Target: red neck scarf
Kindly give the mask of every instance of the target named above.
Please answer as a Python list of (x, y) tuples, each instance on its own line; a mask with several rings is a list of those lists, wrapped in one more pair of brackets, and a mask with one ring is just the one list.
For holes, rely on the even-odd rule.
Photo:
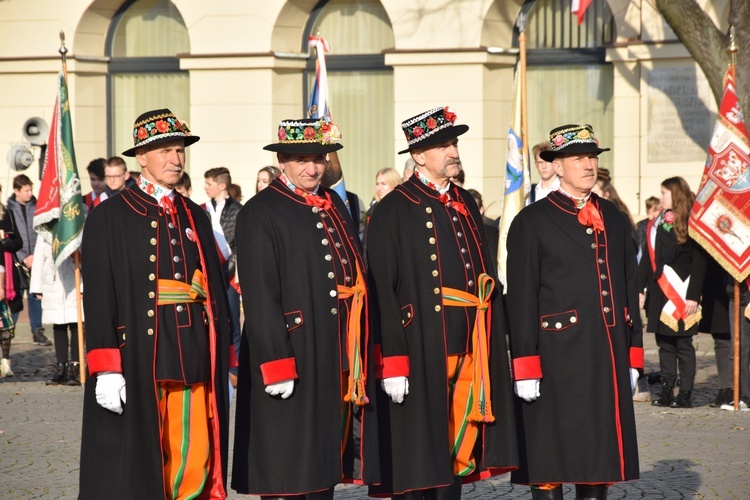
[(581, 224), (587, 227), (592, 227), (595, 231), (600, 232), (604, 230), (604, 224), (601, 215), (590, 199), (580, 210), (578, 213), (578, 219)]
[(453, 201), (450, 196), (449, 189), (440, 189), (436, 184), (429, 180), (417, 170), (415, 170), (415, 174), (420, 180), (424, 184), (438, 193), (438, 199), (447, 207), (452, 208), (464, 216), (468, 216), (468, 213), (464, 203)]

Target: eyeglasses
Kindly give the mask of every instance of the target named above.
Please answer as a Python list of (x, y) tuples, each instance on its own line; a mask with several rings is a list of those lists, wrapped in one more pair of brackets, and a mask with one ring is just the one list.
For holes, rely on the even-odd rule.
[(124, 177), (125, 174), (121, 174), (117, 175), (105, 175), (105, 179), (110, 180), (116, 180), (120, 178)]

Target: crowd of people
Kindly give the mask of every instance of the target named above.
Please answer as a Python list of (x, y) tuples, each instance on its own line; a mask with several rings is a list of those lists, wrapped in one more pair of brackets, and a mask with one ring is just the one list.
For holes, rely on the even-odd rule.
[[(93, 191), (83, 197), (88, 213), (81, 247), (86, 360), (79, 498), (225, 498), (228, 488), (265, 498), (331, 499), (339, 482), (367, 485), (371, 496), (399, 499), (460, 499), (462, 484), (510, 472), (513, 483), (528, 485), (533, 499), (562, 499), (562, 484), (575, 484), (576, 498), (606, 498), (610, 484), (639, 478), (633, 401), (651, 400), (649, 390), (635, 390), (644, 380), (643, 332), (655, 335), (659, 351), (661, 390), (652, 405), (690, 409), (696, 364), (692, 338), (699, 330), (714, 335), (720, 387), (712, 406), (731, 406), (728, 275), (712, 270), (712, 259), (691, 240), (686, 226), (693, 195), (682, 177), (663, 180), (660, 199), (647, 199), (648, 221), (636, 223), (614, 187), (609, 170), (598, 166), (602, 149), (591, 125), (558, 126), (533, 152), (540, 181), (531, 188), (530, 203), (513, 219), (508, 236), (507, 289), (497, 280), (498, 222), (486, 218), (481, 193), (465, 189), (458, 138), (469, 130), (449, 107), (436, 107), (402, 122), (407, 159), (403, 173), (389, 167), (377, 171), (370, 207), (347, 189), (337, 151), (344, 147), (337, 125), (322, 119), (285, 119), (278, 125), (278, 141), (265, 146), (279, 164), (259, 169), (254, 193), (243, 205), (242, 192), (225, 166), (204, 172), (205, 205), (191, 201), (192, 181), (184, 170), (186, 149), (200, 140), (168, 108), (144, 112), (134, 123), (133, 146), (121, 155), (134, 158), (142, 170), (130, 173), (122, 156), (95, 159), (87, 167)], [(52, 324), (56, 362), (47, 385), (81, 385), (73, 257), (54, 267), (51, 246), (33, 232), (33, 183), (24, 175), (16, 176), (7, 209), (0, 204), (0, 247), (5, 254), (2, 297), (16, 315), (27, 291), (33, 342), (49, 347), (42, 324)], [(13, 328), (0, 331), (2, 377), (11, 376), (10, 351)], [(229, 405), (236, 404), (232, 478), (228, 481)], [(743, 380), (747, 380), (747, 342), (743, 342)], [(743, 318), (743, 341), (750, 335), (750, 322)]]

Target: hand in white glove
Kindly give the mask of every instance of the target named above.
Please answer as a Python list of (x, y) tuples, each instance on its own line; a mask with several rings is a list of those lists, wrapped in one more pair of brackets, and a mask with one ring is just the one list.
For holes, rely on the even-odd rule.
[(288, 379), (283, 381), (266, 385), (265, 392), (272, 396), (280, 395), (282, 399), (288, 399), (292, 395), (294, 388), (294, 379)]
[(540, 379), (528, 379), (514, 382), (514, 390), (516, 395), (528, 402), (531, 402), (537, 399), (540, 395)]
[(639, 372), (638, 370), (634, 368), (630, 368), (630, 373), (631, 391), (635, 390), (635, 388), (639, 379)]
[(126, 383), (122, 374), (115, 372), (102, 372), (97, 375), (95, 391), (97, 404), (108, 410), (119, 414), (123, 414), (123, 406), (126, 402)]
[(403, 376), (398, 376), (396, 377), (392, 377), (386, 378), (381, 381), (381, 387), (391, 399), (395, 403), (402, 403), (407, 395), (409, 394), (409, 385), (408, 378)]

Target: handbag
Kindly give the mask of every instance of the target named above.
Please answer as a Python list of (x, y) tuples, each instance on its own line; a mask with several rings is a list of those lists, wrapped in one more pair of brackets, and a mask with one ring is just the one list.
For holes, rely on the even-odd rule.
[(14, 261), (14, 272), (16, 276), (17, 281), (19, 290), (28, 290), (30, 286), (30, 270), (23, 263), (19, 262), (17, 258), (14, 253), (13, 259)]

